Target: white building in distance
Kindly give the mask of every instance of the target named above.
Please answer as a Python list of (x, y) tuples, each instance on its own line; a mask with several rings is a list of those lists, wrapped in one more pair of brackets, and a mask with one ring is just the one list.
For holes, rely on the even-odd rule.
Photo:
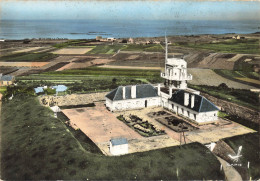
[(187, 81), (192, 80), (192, 75), (187, 73), (187, 63), (184, 59), (176, 58), (168, 58), (168, 46), (166, 42), (165, 67), (164, 72), (161, 73), (161, 77), (165, 79), (164, 86), (159, 85), (157, 86), (153, 86), (148, 84), (127, 86), (120, 86), (112, 91), (106, 95), (106, 105), (110, 111), (119, 111), (126, 110), (143, 108), (153, 106), (161, 106), (168, 109), (173, 112), (184, 117), (189, 120), (194, 121), (198, 123), (209, 123), (218, 120), (217, 114), (219, 110), (215, 105), (204, 97), (200, 95), (200, 92), (187, 87)]

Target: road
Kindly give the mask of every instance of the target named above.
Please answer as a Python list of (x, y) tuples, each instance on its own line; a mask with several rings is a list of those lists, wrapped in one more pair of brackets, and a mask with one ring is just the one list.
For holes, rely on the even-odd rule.
[(229, 166), (229, 163), (219, 157), (217, 157), (221, 164), (222, 164), (223, 168), (226, 178), (227, 181), (242, 181), (242, 177), (241, 176), (233, 166)]

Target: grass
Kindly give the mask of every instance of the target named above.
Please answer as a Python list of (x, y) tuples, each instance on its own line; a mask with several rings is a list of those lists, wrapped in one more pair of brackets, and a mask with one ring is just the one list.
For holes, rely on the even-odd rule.
[[(252, 180), (255, 180), (260, 178), (260, 174), (259, 170), (260, 166), (260, 161), (259, 157), (260, 153), (259, 144), (259, 133), (252, 133), (250, 134), (242, 135), (229, 138), (225, 138), (224, 140), (236, 153), (239, 147), (239, 146), (243, 146), (242, 149), (241, 153), (242, 155), (241, 160), (240, 158), (242, 164), (242, 168), (236, 167), (238, 169), (243, 169), (247, 172), (249, 177), (252, 177)], [(249, 161), (250, 163), (250, 167), (248, 170), (247, 165)], [(249, 178), (243, 178), (243, 180), (249, 180)]]
[(68, 47), (70, 46), (71, 47), (75, 46), (73, 47), (82, 47), (87, 45), (85, 45), (81, 46), (82, 42), (84, 45), (84, 43), (88, 43), (94, 40), (68, 40), (70, 41), (59, 43), (52, 46), (59, 49)]
[(146, 45), (140, 44), (136, 45), (138, 44), (133, 44), (129, 45), (125, 46), (127, 47), (122, 48), (122, 51), (138, 51), (153, 52), (164, 52), (164, 50), (161, 45), (155, 44), (150, 44)]
[(58, 55), (55, 55), (51, 53), (17, 53), (15, 54), (9, 55), (0, 57), (0, 61), (9, 62), (47, 62), (54, 58), (58, 57)]
[[(259, 81), (259, 74), (255, 72), (245, 71), (239, 71), (227, 70), (215, 69), (214, 72), (221, 76), (231, 80), (239, 82), (250, 85), (255, 86), (259, 86), (258, 82), (255, 81)], [(246, 81), (248, 78), (248, 80), (252, 79), (252, 81)]]
[(87, 52), (87, 54), (113, 54), (115, 53), (123, 47), (125, 45), (97, 45), (96, 47), (91, 50), (92, 51)]
[(259, 44), (259, 40), (257, 39), (241, 39), (239, 40), (233, 39), (223, 41), (214, 43), (175, 43), (175, 45), (198, 49), (203, 49), (212, 50), (217, 52), (230, 53), (235, 53), (254, 54), (258, 54), (260, 53)]
[(258, 93), (252, 92), (249, 90), (240, 89), (224, 88), (226, 89), (216, 87), (216, 86), (197, 85), (191, 85), (190, 83), (189, 87), (206, 93), (215, 97), (229, 101), (255, 110), (258, 110), (259, 106), (258, 97)]
[[(84, 149), (88, 146), (92, 147), (94, 144), (87, 141), (83, 147), (80, 142), (64, 124), (61, 120), (53, 117), (53, 112), (49, 109), (41, 106), (36, 98), (32, 97), (21, 98), (16, 97), (11, 101), (3, 103), (1, 127), (2, 133), (1, 137), (2, 141), (1, 149), (2, 153), (1, 167), (2, 171), (2, 179), (23, 180), (53, 180), (59, 179), (81, 180), (91, 179), (100, 180), (108, 179), (112, 180), (119, 179), (129, 180), (140, 179), (156, 180), (161, 179), (181, 180), (194, 179), (198, 180), (207, 179), (224, 179), (223, 173), (219, 170), (220, 164), (214, 155), (205, 147), (199, 143), (195, 143), (174, 147), (133, 154), (117, 157), (108, 157), (96, 152)], [(178, 177), (176, 172), (178, 169)]]
[(3, 94), (6, 92), (7, 88), (8, 87), (2, 87), (4, 86), (0, 87), (0, 93)]
[(46, 72), (42, 74), (49, 75), (62, 75), (60, 76), (69, 75), (87, 75), (106, 76), (113, 76), (118, 77), (116, 76), (133, 77), (144, 77), (148, 78), (153, 77), (160, 77), (160, 70), (153, 70), (129, 69), (123, 69), (111, 68), (93, 67), (88, 67), (88, 68), (73, 70), (67, 70), (52, 72)]

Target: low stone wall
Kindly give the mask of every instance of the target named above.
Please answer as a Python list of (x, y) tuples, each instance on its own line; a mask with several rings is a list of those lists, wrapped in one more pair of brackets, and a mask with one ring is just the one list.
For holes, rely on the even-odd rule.
[(205, 93), (201, 93), (201, 95), (202, 95), (215, 104), (220, 107), (222, 108), (220, 109), (232, 115), (237, 115), (237, 116), (242, 118), (253, 122), (259, 124), (259, 115), (258, 111), (256, 111), (252, 109), (233, 103), (220, 99), (217, 98), (209, 95)]
[(78, 105), (94, 103), (92, 102), (97, 101), (101, 101), (105, 100), (105, 95), (109, 92), (102, 92), (100, 93), (81, 94), (75, 94), (60, 96), (43, 96), (39, 97), (41, 103), (45, 106), (53, 105), (54, 104), (60, 106)]

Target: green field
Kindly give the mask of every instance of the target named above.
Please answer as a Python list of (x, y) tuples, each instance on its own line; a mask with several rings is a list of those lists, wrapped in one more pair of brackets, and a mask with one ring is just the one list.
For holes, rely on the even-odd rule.
[[(260, 166), (260, 161), (259, 157), (260, 153), (259, 144), (259, 133), (251, 133), (253, 134), (248, 134), (224, 139), (224, 140), (236, 153), (239, 147), (239, 146), (243, 146), (242, 148), (241, 155), (242, 153), (241, 161), (242, 167), (234, 167), (239, 170), (237, 171), (242, 171), (247, 172), (248, 178), (243, 178), (243, 180), (249, 180), (251, 176), (253, 181), (260, 178), (260, 174), (259, 170)], [(250, 167), (248, 170), (247, 165), (249, 161), (250, 163)]]
[(69, 40), (66, 42), (58, 43), (54, 45), (52, 46), (56, 48), (57, 48), (61, 49), (59, 48), (74, 47), (81, 47), (88, 46), (84, 44), (91, 42), (92, 41), (94, 40)]
[(255, 54), (260, 54), (259, 41), (258, 39), (242, 39), (238, 40), (234, 39), (231, 39), (227, 40), (223, 40), (219, 42), (213, 43), (188, 43), (184, 42), (176, 43), (173, 45), (187, 47), (191, 48), (202, 49), (212, 50), (217, 52), (230, 53), (236, 53)]
[(93, 148), (95, 147), (91, 141), (86, 140), (84, 148), (81, 144), (82, 140), (78, 141), (68, 128), (64, 124), (61, 120), (53, 117), (53, 113), (50, 109), (42, 107), (39, 102), (35, 97), (29, 97), (21, 96), (21, 98), (16, 97), (11, 101), (3, 103), (1, 127), (2, 133), (1, 137), (2, 141), (1, 149), (2, 153), (1, 167), (2, 171), (2, 179), (7, 180), (38, 180), (63, 179), (78, 180), (97, 179), (95, 180), (107, 179), (111, 180), (120, 179), (128, 180), (141, 179), (156, 180), (160, 179), (169, 180), (185, 180), (190, 179), (201, 180), (206, 179), (223, 180), (224, 176), (220, 169), (220, 164), (214, 155), (205, 147), (198, 143), (189, 144), (179, 147), (180, 146), (116, 157), (108, 157), (101, 154), (94, 149), (86, 150), (87, 145)]
[(55, 55), (51, 53), (17, 53), (15, 54), (9, 55), (0, 57), (0, 61), (9, 62), (47, 62), (54, 58), (58, 57), (58, 55)]
[(227, 88), (223, 88), (214, 86), (198, 85), (189, 85), (189, 87), (200, 91), (203, 92), (208, 93), (208, 94), (218, 98), (222, 99), (247, 107), (257, 110), (259, 109), (258, 94), (258, 93), (251, 92), (250, 90), (237, 89)]
[(62, 75), (60, 76), (69, 75), (73, 76), (78, 75), (86, 75), (105, 76), (113, 76), (118, 77), (116, 76), (133, 77), (144, 77), (148, 78), (153, 77), (160, 77), (160, 70), (153, 70), (129, 69), (116, 69), (110, 68), (92, 67), (88, 67), (88, 68), (72, 70), (68, 70), (51, 72), (42, 73), (45, 75)]
[(126, 45), (123, 49), (122, 47), (122, 51), (137, 51), (152, 52), (164, 52), (164, 50), (161, 45), (157, 44), (150, 44), (146, 45), (140, 44), (129, 44), (131, 45)]
[(87, 54), (113, 54), (117, 52), (119, 51), (117, 50), (119, 50), (125, 45), (97, 45), (96, 47), (91, 50), (92, 51), (87, 52)]

